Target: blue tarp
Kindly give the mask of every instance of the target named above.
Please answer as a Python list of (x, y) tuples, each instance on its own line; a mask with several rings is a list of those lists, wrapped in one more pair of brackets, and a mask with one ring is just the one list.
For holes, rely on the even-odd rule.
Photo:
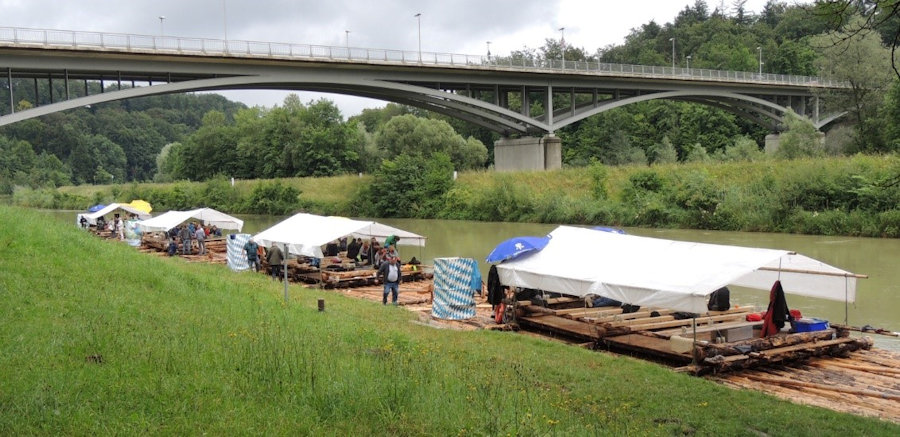
[(549, 237), (521, 236), (523, 237), (515, 237), (499, 243), (487, 257), (486, 261), (490, 263), (500, 262), (515, 258), (525, 253), (533, 251), (538, 251), (544, 248), (550, 241)]

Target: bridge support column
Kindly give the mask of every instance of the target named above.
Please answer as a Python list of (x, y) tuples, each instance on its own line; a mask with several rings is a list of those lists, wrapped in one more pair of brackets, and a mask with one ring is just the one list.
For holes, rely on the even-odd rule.
[(494, 143), (494, 154), (495, 170), (500, 171), (533, 170), (551, 170), (561, 168), (561, 139), (552, 135), (541, 137), (525, 137), (513, 139), (503, 138)]

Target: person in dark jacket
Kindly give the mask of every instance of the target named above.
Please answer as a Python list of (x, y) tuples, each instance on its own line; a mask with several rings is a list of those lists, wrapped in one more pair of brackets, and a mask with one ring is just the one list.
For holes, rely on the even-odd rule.
[(500, 282), (498, 271), (496, 265), (492, 265), (489, 270), (487, 285), (487, 301), (491, 304), (493, 309), (500, 304), (505, 296), (502, 285)]
[(181, 228), (179, 234), (182, 246), (182, 254), (187, 255), (191, 254), (192, 250), (191, 233), (187, 226), (181, 225)]
[(282, 269), (282, 263), (284, 262), (284, 258), (283, 254), (281, 250), (276, 243), (272, 243), (270, 248), (267, 254), (267, 261), (271, 268), (272, 275), (274, 280), (279, 280), (281, 275)]
[(356, 259), (360, 249), (360, 244), (357, 239), (351, 238), (347, 247), (347, 251), (346, 255), (348, 259), (354, 260)]
[(397, 257), (389, 258), (389, 261), (382, 264), (378, 271), (378, 275), (381, 279), (384, 285), (383, 300), (383, 305), (386, 305), (388, 293), (392, 293), (392, 304), (397, 306), (399, 288), (399, 284), (402, 279), (402, 273)]

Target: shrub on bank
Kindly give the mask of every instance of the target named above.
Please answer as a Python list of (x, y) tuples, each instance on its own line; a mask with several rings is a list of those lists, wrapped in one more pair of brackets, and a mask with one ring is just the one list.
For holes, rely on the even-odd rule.
[(428, 160), (401, 157), (385, 162), (373, 176), (348, 175), (328, 178), (281, 179), (276, 182), (240, 181), (233, 187), (222, 177), (203, 183), (141, 184), (89, 187), (65, 187), (55, 190), (17, 190), (12, 203), (31, 207), (84, 209), (93, 204), (142, 198), (152, 203), (157, 211), (210, 206), (232, 213), (286, 214), (302, 209), (319, 214), (376, 217), (404, 217), (494, 221), (532, 222), (805, 233), (883, 237), (900, 237), (900, 226), (897, 222), (900, 199), (900, 159), (897, 155), (749, 162), (673, 164), (609, 167), (596, 163), (587, 167), (541, 172), (468, 172), (453, 181), (451, 164), (439, 154)]

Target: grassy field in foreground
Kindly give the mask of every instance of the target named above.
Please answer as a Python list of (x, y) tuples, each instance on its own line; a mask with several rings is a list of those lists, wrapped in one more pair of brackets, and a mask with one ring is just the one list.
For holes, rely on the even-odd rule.
[[(411, 323), (415, 316), (402, 309), (292, 286), (290, 302), (282, 302), (283, 287), (260, 275), (232, 273), (224, 267), (144, 255), (120, 243), (100, 240), (35, 211), (0, 207), (0, 435), (43, 434), (125, 434), (468, 435), (899, 435), (900, 427), (883, 422), (785, 402), (754, 392), (736, 391), (644, 362), (508, 333), (438, 330)], [(316, 311), (316, 299), (327, 299), (327, 312)]]

